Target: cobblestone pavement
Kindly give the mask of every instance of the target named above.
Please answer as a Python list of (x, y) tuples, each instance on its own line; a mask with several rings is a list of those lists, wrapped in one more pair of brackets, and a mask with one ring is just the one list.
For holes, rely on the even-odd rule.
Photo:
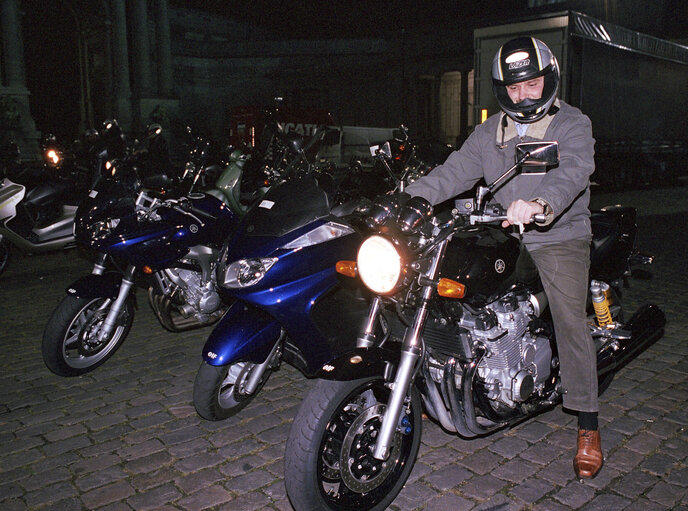
[[(15, 259), (0, 282), (0, 509), (101, 510), (291, 510), (283, 483), (283, 453), (289, 427), (301, 398), (313, 384), (288, 365), (273, 375), (259, 397), (238, 416), (222, 422), (206, 422), (196, 415), (191, 402), (193, 378), (201, 360), (200, 353), (209, 329), (178, 334), (167, 333), (156, 321), (142, 290), (138, 292), (139, 309), (129, 338), (111, 360), (89, 375), (67, 379), (52, 375), (43, 365), (39, 351), (42, 331), (50, 313), (63, 296), (66, 285), (91, 269), (74, 251)], [(686, 256), (688, 252), (688, 186), (613, 196), (594, 195), (593, 204), (628, 202), (639, 208), (640, 248), (657, 255), (652, 280), (633, 281), (625, 296), (626, 311), (633, 311), (643, 302), (655, 302), (667, 313), (666, 335), (621, 371), (602, 398), (601, 420), (605, 465), (598, 478), (583, 483), (575, 479), (572, 468), (576, 420), (557, 408), (520, 425), (485, 438), (467, 441), (446, 433), (431, 421), (425, 421), (420, 455), (410, 479), (390, 509), (399, 510), (614, 510), (641, 511), (688, 509), (688, 339), (688, 267)]]

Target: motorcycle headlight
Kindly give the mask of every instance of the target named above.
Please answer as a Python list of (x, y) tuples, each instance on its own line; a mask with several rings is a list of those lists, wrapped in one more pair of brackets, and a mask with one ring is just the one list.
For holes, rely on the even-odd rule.
[(361, 245), (358, 252), (357, 261), (358, 272), (363, 283), (376, 294), (388, 294), (394, 291), (402, 276), (402, 259), (395, 245), (388, 239), (378, 235), (374, 235), (365, 240)]
[(46, 152), (46, 156), (49, 162), (54, 165), (56, 166), (60, 163), (61, 159), (59, 152), (54, 149), (51, 149)]
[(354, 232), (352, 228), (348, 226), (333, 222), (329, 222), (319, 226), (287, 244), (282, 248), (289, 249), (305, 248), (309, 246), (326, 242), (330, 240), (345, 236)]
[(236, 261), (230, 264), (225, 271), (223, 282), (225, 287), (232, 288), (241, 288), (251, 286), (255, 284), (261, 280), (278, 259), (276, 258), (250, 258)]

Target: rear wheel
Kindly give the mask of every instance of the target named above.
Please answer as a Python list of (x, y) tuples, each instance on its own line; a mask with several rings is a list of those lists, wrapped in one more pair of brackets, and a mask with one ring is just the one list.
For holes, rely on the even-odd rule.
[(101, 340), (97, 336), (112, 304), (112, 300), (100, 297), (96, 298), (79, 298), (67, 295), (60, 303), (51, 316), (44, 331), (42, 343), (42, 352), (44, 363), (54, 373), (60, 376), (77, 376), (92, 371), (111, 357), (124, 341), (132, 325), (134, 317), (134, 307), (133, 298), (129, 297), (125, 302), (110, 336)]
[(375, 377), (345, 382), (320, 380), (303, 401), (291, 428), (286, 445), (285, 460), (285, 482), (289, 498), (296, 511), (336, 510), (379, 511), (385, 510), (402, 489), (414, 465), (421, 439), (421, 401), (414, 387), (409, 408), (404, 410), (401, 423), (394, 435), (389, 455), (385, 460), (377, 460), (372, 454), (390, 395), (384, 379)]

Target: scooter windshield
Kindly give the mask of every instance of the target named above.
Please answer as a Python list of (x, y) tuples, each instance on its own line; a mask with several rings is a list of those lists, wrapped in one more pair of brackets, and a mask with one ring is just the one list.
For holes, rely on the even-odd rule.
[(244, 219), (244, 230), (248, 236), (266, 236), (277, 237), (282, 236), (319, 218), (327, 216), (330, 212), (330, 207), (327, 195), (318, 185), (314, 178), (308, 177), (299, 179), (293, 179), (273, 187), (267, 192), (260, 202), (249, 211)]

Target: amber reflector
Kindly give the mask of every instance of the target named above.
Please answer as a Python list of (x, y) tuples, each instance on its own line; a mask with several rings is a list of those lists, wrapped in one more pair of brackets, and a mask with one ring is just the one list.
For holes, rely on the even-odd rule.
[(462, 284), (447, 278), (442, 278), (439, 282), (437, 288), (438, 294), (441, 296), (451, 298), (463, 298), (465, 294), (465, 286)]
[(153, 269), (147, 265), (143, 267), (143, 272), (146, 274), (151, 274), (153, 273)]
[(336, 271), (341, 274), (350, 277), (356, 277), (357, 273), (356, 262), (354, 261), (338, 261), (336, 264)]

